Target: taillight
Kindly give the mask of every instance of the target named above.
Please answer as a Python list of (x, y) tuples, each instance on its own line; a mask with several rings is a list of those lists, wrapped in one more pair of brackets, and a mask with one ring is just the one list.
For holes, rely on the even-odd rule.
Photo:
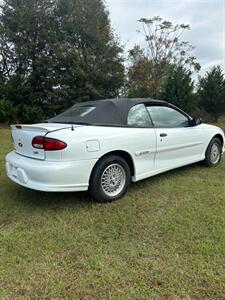
[(43, 149), (44, 149), (44, 141), (45, 137), (37, 136), (38, 137), (34, 137), (32, 141), (32, 145), (34, 148)]
[(49, 138), (44, 138), (44, 150), (47, 151), (53, 151), (62, 150), (66, 148), (67, 146), (68, 145), (64, 142), (60, 140)]
[(68, 145), (64, 142), (63, 141), (51, 138), (39, 136), (35, 137), (34, 137), (32, 141), (32, 146), (35, 148), (42, 149), (46, 151), (53, 151), (62, 150), (66, 148), (67, 146)]

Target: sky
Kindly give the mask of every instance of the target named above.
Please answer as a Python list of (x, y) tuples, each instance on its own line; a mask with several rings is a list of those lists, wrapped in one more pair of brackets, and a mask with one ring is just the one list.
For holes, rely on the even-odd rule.
[(154, 16), (159, 16), (176, 24), (184, 23), (186, 24), (190, 24), (191, 30), (184, 33), (182, 37), (183, 40), (188, 41), (197, 48), (193, 52), (202, 67), (200, 74), (201, 76), (214, 65), (220, 65), (225, 72), (225, 0), (179, 0), (105, 0), (108, 9), (110, 14), (111, 22), (113, 28), (115, 32), (119, 37), (121, 42), (124, 46), (125, 52), (136, 44), (139, 44), (144, 47), (145, 45), (144, 38), (137, 30), (141, 29), (140, 24), (138, 21), (141, 17), (150, 18)]

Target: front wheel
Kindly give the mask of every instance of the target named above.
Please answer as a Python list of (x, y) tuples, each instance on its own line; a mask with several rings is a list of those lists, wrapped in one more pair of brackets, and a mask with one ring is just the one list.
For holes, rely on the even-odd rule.
[(217, 166), (220, 162), (222, 153), (222, 146), (221, 141), (217, 138), (213, 138), (210, 143), (208, 147), (206, 152), (205, 165), (209, 167), (213, 167)]
[(130, 183), (131, 174), (129, 166), (126, 161), (122, 158), (118, 156), (114, 155), (110, 155), (101, 159), (94, 168), (90, 179), (89, 188), (89, 192), (94, 199), (100, 202), (111, 202), (118, 199), (122, 197), (126, 191)]

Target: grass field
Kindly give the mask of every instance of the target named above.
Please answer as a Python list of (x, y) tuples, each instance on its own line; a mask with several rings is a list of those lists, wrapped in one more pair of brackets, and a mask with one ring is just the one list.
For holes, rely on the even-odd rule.
[(147, 299), (166, 299), (170, 300), (183, 299), (192, 300), (211, 299), (225, 299), (225, 164), (224, 159), (219, 167), (210, 169), (200, 165), (194, 165), (166, 173), (132, 185), (127, 194), (122, 200), (106, 205), (92, 202), (86, 193), (78, 193), (48, 194), (25, 189), (13, 183), (6, 178), (4, 167), (4, 156), (11, 148), (10, 130), (0, 128), (0, 299)]

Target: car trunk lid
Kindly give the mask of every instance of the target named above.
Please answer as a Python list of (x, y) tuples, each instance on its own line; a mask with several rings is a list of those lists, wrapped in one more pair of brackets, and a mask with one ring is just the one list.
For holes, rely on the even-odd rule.
[(69, 128), (68, 124), (54, 124), (42, 123), (44, 124), (26, 125), (13, 125), (11, 126), (12, 130), (12, 136), (13, 140), (14, 148), (16, 152), (17, 153), (24, 156), (36, 159), (43, 160), (45, 159), (45, 151), (42, 149), (37, 149), (32, 146), (32, 141), (34, 137), (39, 136), (45, 136), (50, 132), (56, 131), (64, 129)]

